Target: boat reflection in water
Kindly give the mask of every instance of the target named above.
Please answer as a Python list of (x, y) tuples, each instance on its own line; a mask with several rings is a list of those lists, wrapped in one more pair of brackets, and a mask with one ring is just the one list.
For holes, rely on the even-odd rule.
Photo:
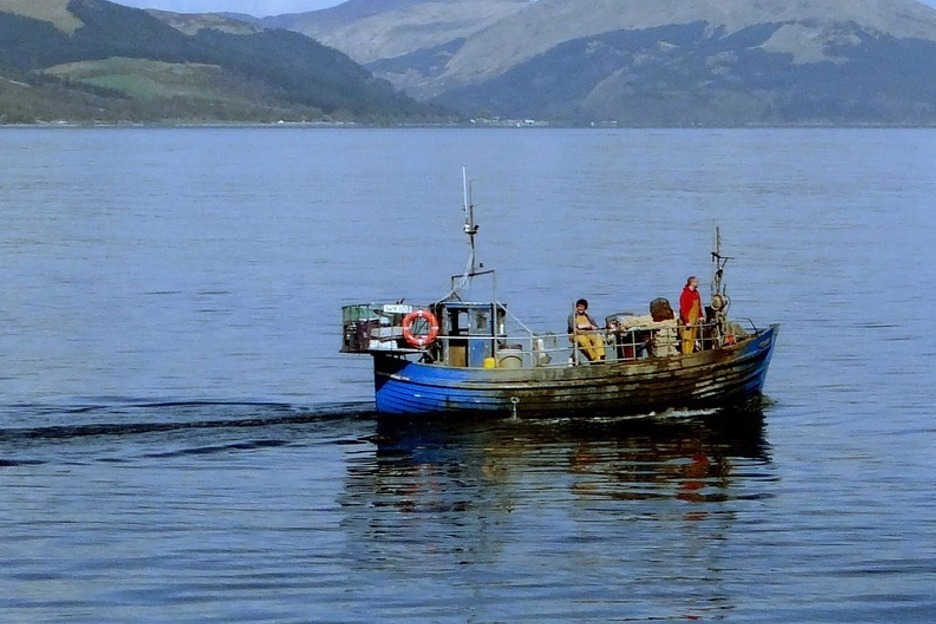
[[(346, 544), (343, 556), (351, 566), (402, 589), (394, 598), (399, 609), (425, 609), (480, 604), (500, 621), (567, 621), (569, 603), (579, 617), (599, 617), (597, 606), (645, 594), (648, 608), (672, 607), (674, 612), (647, 611), (651, 617), (717, 616), (733, 606), (726, 574), (735, 548), (743, 548), (747, 508), (759, 508), (774, 495), (776, 480), (764, 434), (764, 415), (761, 407), (743, 411), (673, 414), (639, 420), (606, 418), (537, 420), (492, 418), (471, 420), (376, 419), (371, 449), (350, 456), (341, 501)], [(693, 602), (663, 602), (647, 593), (672, 591), (684, 585)], [(435, 597), (427, 606), (427, 591)]]
[[(639, 420), (610, 418), (530, 420), (524, 419), (428, 420), (424, 415), (413, 420), (377, 419), (374, 439), (375, 453), (352, 458), (348, 468), (345, 503), (400, 511), (480, 515), (509, 510), (542, 497), (555, 503), (557, 499), (587, 498), (612, 500), (713, 502), (763, 495), (749, 490), (764, 485), (759, 476), (769, 478), (769, 448), (764, 436), (764, 411), (760, 405)], [(737, 466), (744, 466), (744, 476), (735, 477)]]

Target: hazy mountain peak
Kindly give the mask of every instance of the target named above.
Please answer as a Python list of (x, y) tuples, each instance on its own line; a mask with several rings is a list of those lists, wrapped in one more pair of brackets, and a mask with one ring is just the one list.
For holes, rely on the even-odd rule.
[(467, 38), (529, 5), (530, 0), (351, 0), (333, 8), (292, 17), (286, 25), (281, 18), (269, 18), (263, 21), (265, 25), (291, 28), (313, 37), (325, 44), (342, 50), (357, 62), (365, 63), (380, 59), (401, 56), (419, 49), (430, 48), (447, 43), (454, 39)]

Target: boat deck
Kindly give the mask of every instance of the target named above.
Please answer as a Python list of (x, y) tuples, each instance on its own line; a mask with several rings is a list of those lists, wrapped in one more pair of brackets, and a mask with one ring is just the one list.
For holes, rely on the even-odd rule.
[[(584, 349), (575, 347), (575, 336), (556, 333), (488, 336), (436, 335), (430, 344), (419, 348), (409, 346), (404, 339), (401, 326), (379, 326), (368, 329), (368, 335), (359, 348), (345, 347), (342, 351), (375, 355), (390, 355), (419, 360), (423, 364), (467, 368), (499, 368), (512, 369), (577, 366), (598, 366), (611, 363), (637, 362), (648, 359), (679, 355), (681, 351), (680, 331), (675, 322), (662, 322), (627, 328), (608, 328), (589, 332), (599, 337), (604, 353), (603, 359), (590, 360)], [(752, 326), (749, 332), (734, 322), (729, 333), (718, 332), (715, 324), (699, 324), (692, 352), (709, 351), (732, 345), (758, 334), (760, 330)]]

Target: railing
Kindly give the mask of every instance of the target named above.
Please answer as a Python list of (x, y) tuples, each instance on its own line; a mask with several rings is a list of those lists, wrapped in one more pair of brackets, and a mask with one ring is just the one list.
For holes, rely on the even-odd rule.
[[(715, 349), (733, 344), (748, 335), (737, 326), (729, 333), (719, 331), (715, 324), (701, 324), (697, 326), (694, 338), (685, 333), (673, 322), (662, 326), (650, 328), (605, 329), (569, 334), (542, 334), (530, 333), (517, 336), (491, 336), (439, 335), (426, 352), (428, 362), (457, 366), (495, 368), (559, 367), (624, 362), (634, 362), (650, 358), (667, 357), (682, 353), (684, 339), (689, 352)], [(597, 357), (578, 342), (582, 336), (596, 336), (599, 340), (593, 344), (605, 357)], [(481, 352), (485, 356), (472, 362), (470, 357), (453, 361), (453, 355), (463, 351), (467, 354)]]
[(631, 362), (650, 358), (667, 357), (686, 352), (710, 350), (733, 344), (749, 334), (738, 325), (730, 322), (700, 324), (696, 326), (694, 336), (690, 336), (672, 320), (653, 322), (650, 317), (635, 317), (623, 314), (609, 320), (606, 328), (569, 334), (540, 334), (532, 331), (515, 317), (512, 325), (523, 333), (516, 335), (465, 334), (437, 335), (432, 342), (421, 348), (409, 345), (404, 338), (401, 323), (407, 306), (397, 305), (383, 306), (367, 305), (343, 307), (343, 336), (342, 351), (348, 353), (368, 353), (385, 352), (398, 355), (419, 355), (424, 362), (460, 367), (479, 368), (516, 368), (594, 365), (610, 362)]

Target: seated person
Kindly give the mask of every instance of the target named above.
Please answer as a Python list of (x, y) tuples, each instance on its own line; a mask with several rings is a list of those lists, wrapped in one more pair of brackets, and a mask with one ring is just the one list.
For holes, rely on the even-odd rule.
[(587, 312), (588, 302), (584, 299), (579, 299), (576, 303), (576, 309), (568, 316), (568, 331), (572, 340), (589, 361), (605, 361), (605, 349), (603, 339), (596, 333), (598, 327), (592, 318)]

